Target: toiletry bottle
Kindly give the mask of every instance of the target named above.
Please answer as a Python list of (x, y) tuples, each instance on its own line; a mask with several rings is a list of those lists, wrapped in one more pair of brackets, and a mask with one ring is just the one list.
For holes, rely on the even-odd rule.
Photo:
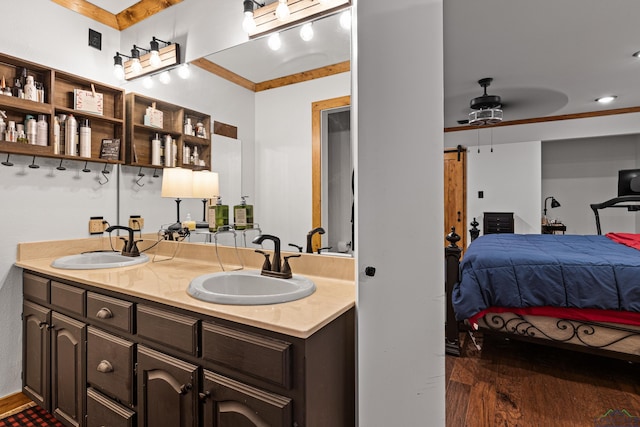
[(215, 219), (216, 231), (221, 227), (229, 225), (229, 205), (223, 205), (222, 202), (221, 197), (218, 197), (215, 212)]
[(175, 139), (172, 139), (172, 162), (171, 166), (175, 168), (178, 164), (178, 152), (177, 143)]
[(60, 139), (61, 131), (60, 120), (58, 116), (54, 116), (54, 131), (53, 150), (54, 154), (61, 154), (61, 148)]
[(91, 129), (89, 119), (81, 119), (80, 123), (79, 132), (79, 153), (80, 157), (91, 158)]
[(15, 121), (10, 120), (9, 122), (8, 120), (8, 126), (5, 132), (5, 140), (11, 142), (17, 142), (17, 136), (16, 125)]
[(6, 140), (5, 136), (6, 130), (6, 125), (3, 118), (7, 116), (4, 113), (4, 111), (0, 111), (0, 140)]
[(154, 138), (152, 140), (152, 158), (151, 163), (156, 166), (160, 166), (162, 165), (161, 160), (161, 143), (159, 135), (156, 133)]
[(35, 85), (33, 76), (27, 76), (27, 77), (25, 85), (23, 89), (24, 95), (24, 99), (33, 101), (37, 101), (37, 90)]
[(26, 115), (24, 123), (25, 127), (27, 142), (32, 145), (36, 145), (37, 133), (37, 123), (34, 117), (30, 115)]
[(191, 123), (191, 119), (189, 118), (187, 118), (185, 123), (184, 126), (184, 134), (187, 135), (192, 136), (193, 132), (193, 128)]
[(193, 155), (193, 159), (192, 164), (197, 165), (199, 165), (199, 158), (198, 149), (196, 145), (194, 148)]
[(242, 229), (251, 228), (253, 223), (253, 206), (246, 203), (246, 199), (249, 196), (241, 196), (241, 203), (234, 206), (234, 227), (237, 229)]
[(185, 228), (186, 228), (190, 231), (195, 231), (196, 227), (196, 222), (193, 220), (192, 219), (190, 213), (187, 213), (186, 218), (182, 223), (182, 227)]
[(208, 226), (210, 232), (214, 232), (217, 230), (216, 221), (216, 204), (213, 203), (213, 199), (209, 199), (209, 203), (207, 215)]
[(14, 78), (14, 85), (12, 91), (14, 97), (21, 98), (21, 99), (24, 97), (22, 84), (19, 77)]
[(41, 114), (42, 115), (38, 115), (38, 119), (36, 123), (36, 144), (40, 146), (48, 146), (48, 123), (46, 119), (46, 116)]
[(206, 131), (204, 127), (203, 123), (199, 122), (196, 125), (196, 136), (202, 138), (206, 138)]
[(172, 167), (172, 162), (173, 158), (172, 149), (173, 144), (172, 140), (171, 135), (165, 135), (164, 138), (164, 166), (167, 167)]
[(77, 123), (75, 117), (70, 113), (65, 120), (65, 155), (72, 156), (77, 156), (76, 147)]

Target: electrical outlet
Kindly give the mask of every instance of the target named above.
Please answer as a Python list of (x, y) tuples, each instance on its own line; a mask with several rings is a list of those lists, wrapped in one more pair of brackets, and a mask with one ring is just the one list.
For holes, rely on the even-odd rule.
[(141, 230), (144, 226), (144, 219), (139, 215), (131, 215), (129, 219), (129, 227), (134, 230), (137, 231)]
[(102, 234), (105, 230), (107, 225), (103, 218), (104, 217), (91, 217), (89, 223), (89, 233), (92, 234)]

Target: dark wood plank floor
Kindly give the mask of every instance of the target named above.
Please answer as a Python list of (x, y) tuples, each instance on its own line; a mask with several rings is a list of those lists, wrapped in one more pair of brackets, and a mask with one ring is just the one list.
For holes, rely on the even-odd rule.
[[(608, 425), (600, 418), (610, 410), (626, 410), (630, 415), (640, 417), (640, 365), (622, 361), (513, 340), (506, 341), (496, 337), (475, 335), (483, 350), (477, 351), (468, 335), (462, 333), (463, 357), (446, 356), (446, 427), (529, 427), (571, 427)], [(624, 425), (640, 426), (640, 418), (633, 423)]]

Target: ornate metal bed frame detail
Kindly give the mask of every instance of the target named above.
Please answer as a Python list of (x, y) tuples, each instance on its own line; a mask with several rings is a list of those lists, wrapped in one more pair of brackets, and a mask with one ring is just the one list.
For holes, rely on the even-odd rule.
[[(640, 361), (640, 353), (631, 354), (621, 351), (614, 345), (636, 339), (640, 342), (640, 329), (635, 329), (616, 324), (581, 321), (534, 316), (525, 316), (513, 313), (492, 313), (486, 315), (481, 323), (480, 331), (538, 343), (546, 345), (550, 345), (632, 361)], [(461, 322), (456, 321), (451, 296), (454, 287), (460, 279), (460, 261), (462, 249), (456, 245), (460, 238), (453, 226), (450, 233), (445, 238), (450, 243), (445, 249), (445, 287), (447, 299), (445, 334), (445, 349), (447, 354), (458, 356), (462, 355), (459, 339), (459, 332), (470, 329)]]

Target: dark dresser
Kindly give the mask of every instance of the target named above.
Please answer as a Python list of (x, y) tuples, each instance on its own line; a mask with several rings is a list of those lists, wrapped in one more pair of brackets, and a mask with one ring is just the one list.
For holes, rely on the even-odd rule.
[(483, 212), (483, 234), (510, 233), (514, 233), (514, 216), (513, 212)]

